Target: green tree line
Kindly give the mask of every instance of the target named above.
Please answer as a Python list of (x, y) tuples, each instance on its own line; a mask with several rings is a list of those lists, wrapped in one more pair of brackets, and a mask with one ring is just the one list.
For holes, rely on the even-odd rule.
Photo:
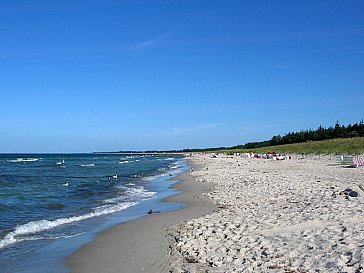
[(331, 126), (327, 128), (320, 126), (315, 130), (310, 129), (308, 130), (302, 130), (298, 132), (290, 132), (283, 136), (279, 135), (274, 136), (269, 140), (257, 142), (250, 142), (243, 145), (238, 145), (231, 148), (238, 149), (249, 149), (288, 144), (315, 141), (325, 140), (330, 139), (341, 138), (364, 137), (364, 124), (363, 119), (360, 123), (350, 124), (346, 126), (342, 125), (337, 121), (334, 127)]

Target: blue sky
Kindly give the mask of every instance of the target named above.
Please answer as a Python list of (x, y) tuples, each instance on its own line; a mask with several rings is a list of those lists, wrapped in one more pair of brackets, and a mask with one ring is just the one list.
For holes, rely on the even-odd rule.
[(335, 125), (336, 120), (345, 125), (358, 122), (364, 117), (364, 1), (271, 1), (212, 1), (134, 0), (130, 1), (102, 0), (72, 1), (20, 0), (14, 1), (2, 0), (0, 7), (0, 152), (86, 152), (99, 151), (196, 148), (234, 145), (269, 139), (274, 135), (304, 129)]

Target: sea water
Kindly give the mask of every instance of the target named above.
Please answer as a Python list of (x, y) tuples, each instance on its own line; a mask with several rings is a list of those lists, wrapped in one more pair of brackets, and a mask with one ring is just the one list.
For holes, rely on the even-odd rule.
[(68, 272), (67, 268), (62, 263), (64, 257), (70, 254), (83, 244), (89, 241), (100, 231), (114, 224), (146, 215), (149, 209), (162, 210), (171, 210), (183, 205), (163, 203), (160, 200), (176, 192), (170, 188), (171, 182), (167, 179), (189, 168), (180, 156), (161, 156), (105, 154), (1, 154), (0, 159), (0, 272), (43, 272), (51, 270), (53, 272)]

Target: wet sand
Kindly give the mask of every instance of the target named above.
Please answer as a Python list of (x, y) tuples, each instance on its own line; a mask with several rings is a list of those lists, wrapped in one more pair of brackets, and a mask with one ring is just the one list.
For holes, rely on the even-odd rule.
[(85, 245), (66, 259), (66, 264), (70, 269), (71, 272), (96, 272), (111, 273), (120, 272), (124, 273), (157, 272), (167, 272), (179, 266), (174, 262), (179, 260), (174, 257), (179, 253), (171, 253), (173, 250), (168, 246), (173, 245), (173, 237), (167, 235), (166, 231), (169, 227), (177, 224), (182, 221), (198, 217), (212, 212), (215, 206), (208, 202), (206, 198), (201, 197), (204, 192), (208, 192), (211, 185), (209, 184), (194, 183), (194, 179), (188, 171), (173, 179), (181, 181), (171, 186), (183, 192), (179, 194), (168, 198), (164, 201), (171, 202), (185, 203), (189, 205), (179, 210), (162, 213), (155, 213), (129, 222), (125, 222), (106, 230), (97, 236), (95, 240)]

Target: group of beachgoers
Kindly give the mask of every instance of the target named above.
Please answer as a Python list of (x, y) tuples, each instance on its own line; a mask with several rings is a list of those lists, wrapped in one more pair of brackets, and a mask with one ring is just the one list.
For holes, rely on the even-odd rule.
[(214, 153), (213, 152), (212, 157), (225, 156), (234, 156), (241, 157), (245, 159), (257, 158), (258, 159), (263, 158), (263, 159), (282, 160), (290, 160), (293, 158), (289, 155), (283, 155), (279, 153), (273, 152), (261, 153), (248, 152), (244, 153), (236, 153), (220, 154)]

